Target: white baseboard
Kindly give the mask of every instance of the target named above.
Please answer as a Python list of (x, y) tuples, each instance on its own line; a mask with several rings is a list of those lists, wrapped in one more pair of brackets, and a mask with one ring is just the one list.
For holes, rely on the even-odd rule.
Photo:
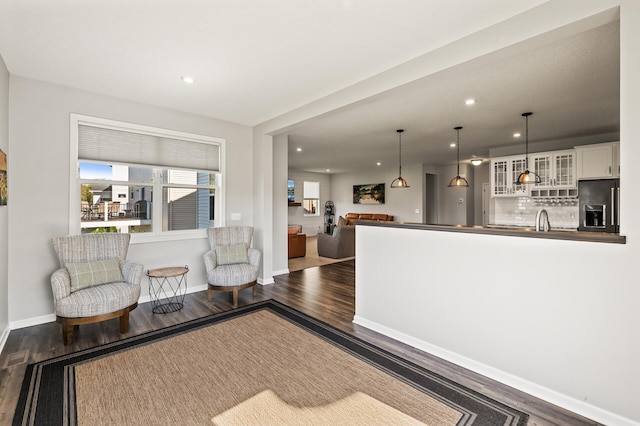
[(372, 330), (391, 338), (475, 372), (556, 405), (601, 423), (622, 426), (636, 426), (640, 424), (630, 419), (545, 387), (530, 381), (453, 352), (377, 323), (355, 315), (352, 322)]
[(56, 321), (56, 317), (55, 313), (51, 313), (46, 315), (24, 319), (23, 320), (11, 321), (9, 324), (10, 329), (13, 330), (42, 324)]
[[(56, 321), (56, 317), (55, 313), (45, 315), (16, 321), (9, 322), (9, 329), (13, 330), (27, 327)], [(187, 294), (203, 291), (207, 290), (207, 283), (202, 285), (192, 286), (187, 287)], [(145, 294), (140, 296), (138, 303), (147, 303), (151, 301), (149, 294)]]
[(290, 273), (290, 271), (287, 267), (286, 269), (275, 271), (273, 272), (273, 276), (276, 276)]
[(275, 284), (273, 277), (268, 277), (270, 278), (258, 278), (257, 283), (261, 285), (266, 285)]

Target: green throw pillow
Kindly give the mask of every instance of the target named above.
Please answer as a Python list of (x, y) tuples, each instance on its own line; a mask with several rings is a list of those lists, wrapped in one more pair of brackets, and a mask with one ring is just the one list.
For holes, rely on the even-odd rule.
[(65, 263), (66, 268), (69, 273), (71, 281), (71, 293), (81, 289), (103, 284), (123, 281), (123, 277), (118, 258), (100, 261), (81, 263)]
[(247, 246), (243, 243), (244, 244), (228, 245), (216, 246), (216, 250), (217, 264), (220, 265), (234, 264), (249, 263)]

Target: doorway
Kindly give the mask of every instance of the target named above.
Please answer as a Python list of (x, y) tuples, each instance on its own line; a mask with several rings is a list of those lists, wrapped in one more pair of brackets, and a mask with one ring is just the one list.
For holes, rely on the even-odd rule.
[(490, 183), (486, 182), (482, 184), (482, 226), (486, 226), (490, 223), (491, 212), (490, 207), (491, 209), (490, 196), (491, 195), (490, 188)]
[(424, 224), (437, 224), (438, 222), (437, 188), (437, 175), (433, 174), (425, 173), (425, 192), (424, 197), (425, 203), (423, 208), (424, 210)]

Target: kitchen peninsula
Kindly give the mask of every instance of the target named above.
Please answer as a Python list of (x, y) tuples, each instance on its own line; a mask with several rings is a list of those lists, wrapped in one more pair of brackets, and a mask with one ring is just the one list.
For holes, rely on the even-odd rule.
[(454, 232), (502, 236), (507, 236), (529, 238), (537, 238), (558, 240), (624, 244), (626, 243), (626, 237), (618, 234), (572, 231), (561, 229), (554, 230), (553, 228), (546, 232), (537, 231), (532, 227), (520, 226), (475, 226), (453, 225), (438, 225), (414, 223), (394, 222), (379, 222), (373, 223), (359, 222), (355, 224), (362, 225), (388, 227), (421, 230), (448, 232)]
[[(628, 272), (637, 270), (637, 259), (625, 237), (613, 234), (572, 231), (535, 232), (529, 229), (495, 229), (476, 227), (428, 225), (404, 223), (361, 223), (356, 225), (356, 278), (354, 323), (555, 404), (593, 418), (605, 411), (614, 412), (620, 401), (620, 394), (610, 391), (630, 382), (629, 367), (638, 363), (633, 341), (626, 332), (616, 332), (633, 317), (628, 309), (630, 293), (625, 290), (635, 280)], [(568, 253), (585, 261), (578, 268), (569, 265), (567, 260)], [(605, 264), (608, 268), (595, 268), (594, 264)], [(618, 354), (612, 363), (611, 353)]]

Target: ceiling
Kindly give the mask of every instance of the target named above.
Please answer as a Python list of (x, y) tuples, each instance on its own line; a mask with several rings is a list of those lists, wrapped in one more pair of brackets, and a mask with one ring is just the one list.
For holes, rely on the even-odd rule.
[[(128, 0), (0, 0), (0, 54), (11, 74), (252, 126), (283, 114), (545, 3), (545, 0), (455, 0), (323, 0), (184, 0), (178, 1)], [(531, 142), (618, 131), (619, 125), (619, 66), (618, 23), (613, 23), (544, 47), (494, 62), (471, 63), (417, 81), (290, 131), (290, 168), (335, 173), (372, 167), (376, 162), (396, 166), (398, 157), (396, 128), (403, 127), (403, 163), (442, 164), (455, 162), (455, 152), (447, 145), (455, 139), (454, 126), (461, 125), (461, 157), (486, 156), (491, 148), (514, 143), (511, 133), (522, 128), (521, 112), (531, 110), (530, 132)], [(184, 75), (192, 75), (196, 82), (188, 86), (180, 79)], [(469, 96), (478, 100), (471, 108), (461, 103)]]
[[(446, 165), (456, 163), (456, 149), (450, 145), (456, 141), (455, 127), (460, 125), (460, 161), (469, 161), (472, 157), (488, 159), (490, 149), (525, 153), (525, 121), (522, 112), (534, 112), (529, 119), (529, 142), (532, 149), (537, 145), (544, 146), (544, 150), (570, 148), (590, 135), (616, 136), (619, 131), (620, 90), (619, 20), (541, 47), (487, 63), (486, 58), (478, 65), (472, 62), (422, 79), (374, 98), (334, 115), (314, 120), (312, 124), (289, 132), (289, 168), (324, 173), (339, 173), (357, 170), (372, 170), (379, 161), (384, 166), (398, 167), (399, 143), (396, 129), (402, 128), (402, 164)], [(467, 106), (464, 101), (469, 98), (477, 100), (473, 106)], [(517, 132), (523, 134), (519, 139), (512, 136)]]

